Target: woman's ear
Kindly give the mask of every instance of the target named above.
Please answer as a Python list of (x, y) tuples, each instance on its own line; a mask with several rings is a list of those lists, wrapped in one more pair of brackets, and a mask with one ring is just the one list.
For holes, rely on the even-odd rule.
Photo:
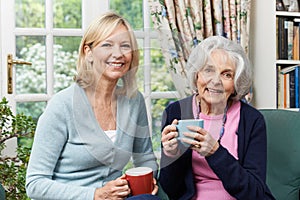
[(234, 92), (232, 94), (233, 97), (237, 95), (237, 93), (235, 89)]
[(84, 52), (86, 56), (85, 55), (86, 59), (90, 62), (94, 62), (93, 61), (92, 51), (89, 45), (85, 45), (84, 48)]
[[(198, 72), (195, 72), (194, 77), (193, 83), (195, 87), (196, 89), (197, 87), (198, 76)], [(199, 89), (197, 89), (197, 90), (198, 90)]]

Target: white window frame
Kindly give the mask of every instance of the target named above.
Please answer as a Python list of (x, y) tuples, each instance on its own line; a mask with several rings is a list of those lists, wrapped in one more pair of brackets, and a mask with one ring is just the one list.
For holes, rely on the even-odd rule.
[[(156, 31), (151, 30), (151, 26), (150, 20), (151, 20), (148, 0), (143, 0), (143, 23), (144, 25), (143, 30), (135, 31), (135, 34), (137, 38), (143, 40), (144, 60), (144, 92), (143, 92), (148, 113), (148, 116), (149, 124), (152, 124), (152, 112), (151, 107), (153, 98), (154, 99), (170, 99), (179, 98), (180, 96), (178, 92), (176, 91), (159, 92), (155, 92), (151, 90), (151, 55), (150, 51), (151, 47), (151, 40), (154, 39), (158, 39), (158, 35)], [(152, 126), (150, 126), (151, 131), (152, 133)]]

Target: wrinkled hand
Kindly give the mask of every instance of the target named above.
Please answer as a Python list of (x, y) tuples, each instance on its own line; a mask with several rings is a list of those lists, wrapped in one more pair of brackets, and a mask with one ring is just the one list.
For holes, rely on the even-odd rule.
[(97, 188), (95, 191), (94, 196), (94, 200), (102, 200), (106, 199), (113, 200), (122, 200), (126, 198), (130, 193), (130, 191), (127, 180), (125, 179), (125, 175), (124, 175), (114, 180), (113, 180), (109, 182), (104, 186), (101, 188)]
[(175, 119), (172, 123), (172, 125), (169, 125), (164, 128), (162, 132), (161, 142), (162, 142), (163, 149), (167, 154), (176, 155), (176, 154), (178, 150), (178, 142), (176, 137), (178, 136), (178, 133), (175, 125), (178, 124), (178, 120)]
[(188, 129), (192, 131), (196, 132), (196, 134), (194, 133), (185, 132), (184, 135), (194, 138), (194, 140), (191, 140), (183, 138), (182, 137), (182, 141), (187, 143), (191, 144), (191, 149), (192, 149), (198, 152), (200, 155), (205, 156), (209, 156), (215, 153), (215, 151), (219, 148), (219, 144), (212, 136), (209, 132), (204, 129), (200, 127), (194, 126), (188, 126)]

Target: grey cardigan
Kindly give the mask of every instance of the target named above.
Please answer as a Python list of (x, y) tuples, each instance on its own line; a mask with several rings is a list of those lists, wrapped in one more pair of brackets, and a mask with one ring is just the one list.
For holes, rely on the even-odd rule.
[(149, 166), (156, 172), (157, 166), (156, 159), (153, 153), (144, 98), (140, 92), (136, 97), (130, 99), (124, 96), (118, 96), (117, 101), (117, 137), (115, 143), (112, 142), (100, 127), (95, 117), (91, 106), (83, 89), (76, 84), (73, 85), (56, 94), (49, 102), (46, 109), (39, 119), (35, 135), (34, 142), (27, 172), (26, 181), (26, 190), (29, 197), (35, 199), (93, 199), (95, 188), (103, 186), (107, 182), (121, 176), (122, 170), (131, 158), (136, 166)]

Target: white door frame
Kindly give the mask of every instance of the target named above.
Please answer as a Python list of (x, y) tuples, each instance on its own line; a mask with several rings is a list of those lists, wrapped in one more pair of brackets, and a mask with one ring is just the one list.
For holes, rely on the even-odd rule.
[[(13, 5), (14, 7), (14, 0), (11, 1), (1, 0), (0, 5), (1, 10), (0, 13), (0, 22), (1, 30), (0, 37), (1, 43), (0, 41), (1, 47), (1, 82), (1, 99), (5, 96), (10, 102), (12, 98), (12, 95), (8, 95), (7, 88), (7, 56), (8, 52), (15, 52), (15, 48), (14, 37), (10, 35), (13, 31), (14, 25), (14, 12), (10, 12), (14, 10)], [(15, 106), (13, 109), (14, 110)]]

